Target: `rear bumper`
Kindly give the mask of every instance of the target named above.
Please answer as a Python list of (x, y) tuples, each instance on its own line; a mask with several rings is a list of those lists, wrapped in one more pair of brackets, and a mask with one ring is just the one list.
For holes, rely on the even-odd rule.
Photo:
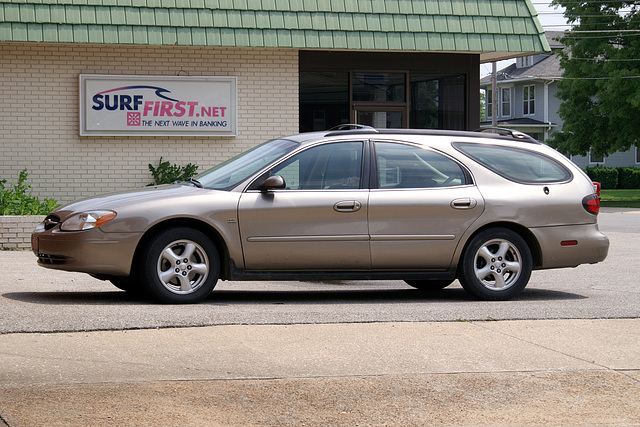
[(99, 275), (128, 276), (131, 270), (132, 262), (136, 247), (141, 237), (141, 233), (105, 233), (98, 229), (75, 232), (66, 232), (55, 230), (32, 234), (31, 241), (32, 250), (38, 258), (38, 264), (43, 267), (60, 270), (81, 272)]
[[(572, 267), (582, 264), (591, 264), (600, 262), (606, 259), (609, 248), (609, 239), (600, 232), (597, 224), (548, 227), (530, 228), (540, 245), (542, 256), (542, 265), (538, 268), (542, 269)], [(567, 245), (563, 246), (562, 242), (577, 242)]]

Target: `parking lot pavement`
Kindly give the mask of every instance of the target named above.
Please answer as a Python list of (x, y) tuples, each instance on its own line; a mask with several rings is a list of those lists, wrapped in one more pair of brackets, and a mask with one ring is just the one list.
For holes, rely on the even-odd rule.
[[(640, 319), (636, 314), (638, 285), (631, 267), (637, 264), (638, 211), (609, 211), (601, 217), (603, 230), (613, 238), (610, 258), (600, 265), (542, 275), (522, 300), (495, 304), (470, 301), (455, 287), (436, 300), (414, 301), (402, 289), (376, 293), (368, 300), (360, 289), (339, 297), (327, 296), (307, 302), (312, 292), (283, 305), (281, 296), (297, 291), (261, 292), (247, 301), (243, 290), (193, 307), (160, 306), (121, 298), (124, 293), (106, 293), (102, 282), (77, 278), (68, 272), (54, 278), (49, 270), (25, 268), (27, 254), (0, 254), (0, 265), (4, 270), (0, 302), (0, 404), (0, 426), (52, 426), (365, 425), (640, 425)], [(223, 309), (244, 313), (244, 318), (270, 310), (273, 318), (219, 325), (212, 316)], [(321, 312), (327, 306), (346, 308), (335, 313), (343, 318), (356, 308), (383, 321), (330, 321), (335, 318)], [(534, 320), (464, 321), (463, 309), (474, 310), (477, 319), (489, 319), (499, 312), (507, 318), (520, 318), (527, 309)], [(427, 309), (446, 321), (422, 321), (421, 315)], [(209, 324), (201, 327), (174, 327), (194, 324), (194, 312)], [(277, 309), (289, 306), (300, 313), (284, 318)], [(29, 332), (29, 324), (49, 324), (48, 331)], [(313, 316), (323, 321), (296, 323), (288, 320)], [(118, 304), (127, 311), (127, 321), (114, 314)], [(158, 326), (139, 329), (134, 325), (149, 324)], [(395, 316), (408, 320), (385, 321)], [(566, 282), (569, 277), (581, 286)], [(410, 311), (397, 311), (409, 305)]]
[(640, 424), (640, 319), (389, 323), (297, 325), (226, 325), (209, 327), (43, 334), (0, 334), (0, 415), (9, 426), (60, 425), (190, 425), (371, 424), (418, 425), (426, 423), (504, 425), (517, 423), (538, 424)]

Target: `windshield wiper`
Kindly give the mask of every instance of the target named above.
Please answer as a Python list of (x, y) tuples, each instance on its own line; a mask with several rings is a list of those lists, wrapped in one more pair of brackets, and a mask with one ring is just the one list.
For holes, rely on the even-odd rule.
[(199, 188), (204, 188), (204, 186), (197, 180), (193, 178), (189, 178), (184, 181), (184, 182), (188, 182)]

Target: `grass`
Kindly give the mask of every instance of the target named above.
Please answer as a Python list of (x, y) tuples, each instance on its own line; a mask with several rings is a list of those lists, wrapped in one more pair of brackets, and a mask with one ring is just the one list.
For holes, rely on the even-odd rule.
[(601, 206), (606, 207), (617, 207), (636, 208), (640, 208), (640, 189), (617, 189), (613, 190), (609, 189), (603, 189), (601, 192)]

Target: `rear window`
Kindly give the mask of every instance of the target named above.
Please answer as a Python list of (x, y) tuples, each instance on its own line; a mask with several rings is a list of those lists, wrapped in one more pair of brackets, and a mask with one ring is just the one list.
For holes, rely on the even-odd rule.
[(454, 147), (463, 153), (502, 177), (519, 183), (530, 184), (558, 183), (572, 180), (572, 174), (567, 168), (556, 160), (542, 154), (524, 149), (494, 145), (466, 143), (453, 143)]

